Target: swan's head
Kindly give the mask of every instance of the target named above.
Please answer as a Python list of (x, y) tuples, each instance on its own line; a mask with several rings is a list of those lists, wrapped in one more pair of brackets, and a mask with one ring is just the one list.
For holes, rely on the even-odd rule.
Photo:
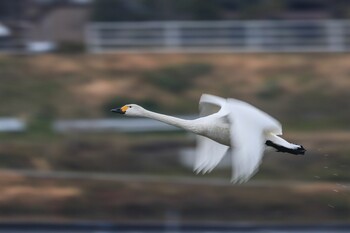
[(138, 105), (134, 104), (127, 104), (120, 108), (111, 109), (111, 112), (119, 113), (120, 114), (124, 114), (130, 116), (143, 116), (145, 111), (145, 109)]

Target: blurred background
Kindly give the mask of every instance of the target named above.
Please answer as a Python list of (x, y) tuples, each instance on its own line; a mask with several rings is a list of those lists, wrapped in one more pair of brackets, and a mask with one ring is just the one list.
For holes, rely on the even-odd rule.
[[(0, 0), (0, 221), (5, 222), (61, 223), (66, 222), (154, 223), (179, 225), (191, 223), (202, 224), (313, 224), (321, 222), (325, 224), (350, 224), (350, 123), (350, 2), (342, 0), (87, 0)], [(198, 113), (198, 101), (202, 93), (241, 99), (257, 106), (278, 119), (284, 127), (284, 138), (308, 148), (305, 157), (272, 152), (266, 153), (259, 171), (247, 184), (233, 186), (230, 182), (231, 170), (228, 157), (211, 174), (196, 175), (192, 172), (193, 152), (196, 140), (193, 135), (151, 120), (124, 118), (111, 113), (109, 109), (129, 103), (136, 103), (150, 110), (187, 118), (195, 118)]]

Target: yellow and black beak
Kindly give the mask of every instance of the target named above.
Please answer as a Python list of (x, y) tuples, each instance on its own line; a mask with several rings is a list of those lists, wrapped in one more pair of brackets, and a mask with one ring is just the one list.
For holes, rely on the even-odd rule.
[(128, 106), (122, 106), (124, 107), (112, 109), (109, 111), (121, 114), (125, 114), (125, 113), (128, 108)]

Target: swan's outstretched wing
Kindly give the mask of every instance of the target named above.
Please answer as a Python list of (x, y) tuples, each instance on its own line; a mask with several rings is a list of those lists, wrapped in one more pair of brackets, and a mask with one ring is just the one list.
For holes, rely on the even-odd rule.
[(194, 170), (194, 171), (198, 173), (202, 172), (203, 173), (211, 172), (217, 165), (219, 163), (226, 153), (229, 147), (216, 142), (206, 137), (201, 136), (197, 136), (196, 161), (195, 159)]
[[(226, 153), (229, 147), (216, 142), (208, 138), (201, 136), (197, 136), (196, 161), (195, 159), (194, 169), (197, 173), (202, 172), (204, 173), (209, 172), (219, 163)], [(212, 120), (227, 120), (228, 111), (225, 110), (227, 104), (226, 99), (219, 97), (207, 94), (203, 94), (200, 100), (199, 104), (200, 112), (200, 116), (205, 117), (203, 116), (215, 115)]]
[(219, 116), (224, 116), (228, 114), (228, 109), (226, 108), (227, 102), (227, 100), (223, 98), (216, 96), (207, 94), (203, 94), (200, 99), (199, 104), (200, 116), (206, 116), (210, 115), (215, 114)]
[(231, 110), (229, 116), (231, 127), (230, 131), (231, 135), (232, 155), (232, 161), (233, 169), (232, 182), (239, 182), (241, 183), (247, 181), (250, 177), (254, 175), (261, 161), (265, 147), (265, 134), (267, 133), (282, 134), (282, 127), (278, 121), (267, 114), (247, 103), (232, 99), (228, 99), (228, 104)]

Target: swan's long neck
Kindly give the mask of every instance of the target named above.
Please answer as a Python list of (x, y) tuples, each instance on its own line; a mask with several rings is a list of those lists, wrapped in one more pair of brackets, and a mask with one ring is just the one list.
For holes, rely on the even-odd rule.
[(166, 115), (153, 112), (146, 110), (145, 109), (144, 116), (145, 117), (160, 121), (165, 123), (171, 125), (184, 129), (188, 131), (194, 132), (195, 130), (195, 128), (193, 126), (193, 120), (187, 120), (174, 117)]

